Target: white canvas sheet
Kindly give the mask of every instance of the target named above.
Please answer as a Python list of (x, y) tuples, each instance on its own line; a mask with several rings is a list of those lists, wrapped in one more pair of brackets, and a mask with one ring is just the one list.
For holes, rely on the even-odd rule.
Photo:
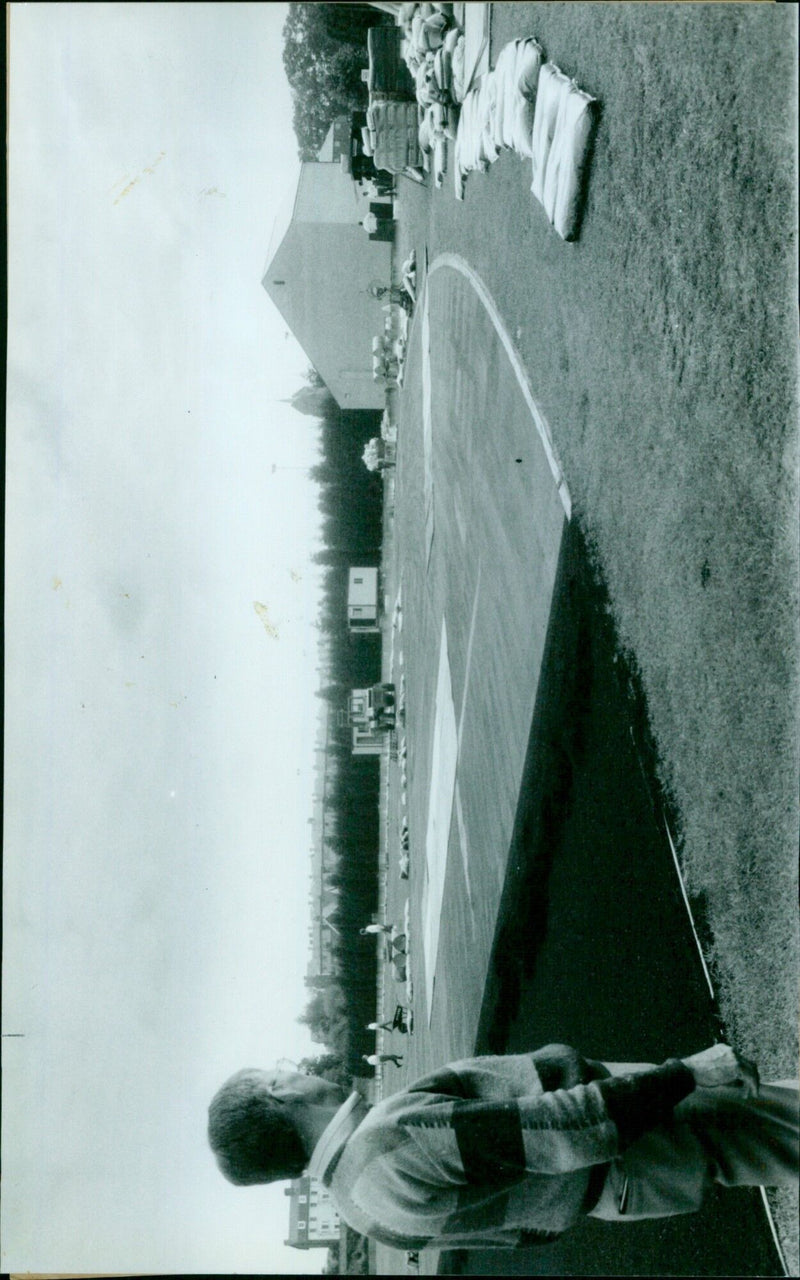
[(452, 819), (458, 756), (458, 736), (448, 655), (446, 623), (443, 617), (434, 715), (434, 722), (426, 840), (425, 844), (426, 874), (422, 905), (423, 944), (425, 960), (426, 1000), (429, 1024), (432, 1014), (432, 1007), (450, 828)]

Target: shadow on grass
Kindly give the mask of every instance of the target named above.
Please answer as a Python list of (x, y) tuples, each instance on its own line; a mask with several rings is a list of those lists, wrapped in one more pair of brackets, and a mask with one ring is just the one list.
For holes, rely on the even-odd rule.
[(547, 934), (549, 911), (549, 879), (562, 835), (564, 816), (569, 808), (575, 770), (584, 753), (587, 720), (591, 713), (592, 678), (591, 588), (582, 538), (576, 524), (570, 525), (565, 535), (560, 557), (535, 709), (527, 748), (522, 782), (477, 1039), (478, 1053), (503, 1053), (511, 1024), (518, 1013), (523, 982), (533, 980), (538, 952)]
[[(603, 588), (592, 573), (581, 532), (574, 521), (565, 535), (509, 859), (475, 1047), (477, 1053), (519, 1053), (553, 1041), (573, 1043), (589, 1056), (621, 1061), (659, 1061), (699, 1049), (720, 1037), (719, 1019), (702, 971), (663, 825), (665, 799), (657, 784), (645, 708), (634, 672), (619, 654)], [(473, 1250), (442, 1254), (440, 1272), (454, 1274), (782, 1275), (757, 1190), (714, 1191), (699, 1215), (615, 1225), (583, 1218), (555, 1244), (512, 1252)]]

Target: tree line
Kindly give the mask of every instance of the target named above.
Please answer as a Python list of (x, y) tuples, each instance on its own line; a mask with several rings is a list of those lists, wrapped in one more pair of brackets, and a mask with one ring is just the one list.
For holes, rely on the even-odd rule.
[[(383, 485), (380, 476), (367, 471), (361, 459), (365, 443), (379, 431), (380, 413), (343, 410), (328, 396), (320, 425), (320, 461), (309, 473), (318, 486), (323, 548), (314, 557), (324, 568), (319, 620), (326, 656), (325, 681), (318, 693), (330, 706), (326, 772), (326, 814), (329, 818), (324, 855), (328, 886), (338, 891), (338, 906), (332, 915), (335, 980), (322, 983), (312, 995), (300, 1020), (310, 1027), (312, 1038), (330, 1051), (326, 1061), (350, 1076), (369, 1072), (360, 1055), (374, 1050), (374, 1038), (365, 1027), (375, 1017), (377, 969), (375, 937), (361, 937), (360, 928), (372, 919), (377, 908), (379, 827), (379, 758), (353, 756), (351, 732), (346, 713), (350, 691), (381, 679), (381, 635), (353, 635), (347, 627), (346, 604), (349, 567), (380, 564), (383, 521)], [(313, 370), (306, 380), (315, 387), (324, 385)]]
[(283, 31), (283, 64), (291, 90), (293, 105), (293, 126), (298, 143), (298, 153), (301, 160), (314, 160), (336, 115), (367, 108), (367, 92), (360, 73), (368, 64), (367, 33), (370, 27), (391, 21), (388, 15), (366, 4), (338, 3), (291, 3)]

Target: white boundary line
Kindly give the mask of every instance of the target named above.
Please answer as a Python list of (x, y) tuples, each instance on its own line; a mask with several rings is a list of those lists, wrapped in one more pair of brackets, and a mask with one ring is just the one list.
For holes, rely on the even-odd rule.
[[(571, 518), (572, 503), (565, 478), (557, 460), (548, 424), (535, 402), (523, 362), (505, 327), (493, 298), (483, 281), (460, 255), (446, 252), (439, 255), (429, 267), (426, 278), (426, 296), (427, 292), (427, 277), (440, 268), (449, 267), (459, 272), (468, 279), (483, 304), (504, 347), (535, 424), (567, 518)], [(664, 825), (671, 851), (684, 903), (712, 1002), (717, 1003), (714, 989), (696, 928), (673, 839), (665, 817)], [(777, 1254), (785, 1276), (789, 1273), (765, 1189), (760, 1187), (761, 1197)]]
[(692, 930), (695, 942), (711, 998), (716, 1004), (716, 996), (709, 972), (702, 949), (690, 905), (681, 870), (674, 842), (666, 818), (663, 818), (664, 825), (674, 862), (678, 880), (687, 914)]
[(506, 352), (536, 427), (567, 518), (571, 518), (572, 507), (570, 494), (561, 468), (556, 457), (549, 426), (534, 399), (528, 376), (521, 358), (505, 326), (492, 296), (483, 281), (460, 255), (447, 252), (438, 255), (428, 269), (428, 277), (440, 268), (448, 267), (461, 273), (471, 284), (488, 314)]
[(789, 1271), (781, 1245), (772, 1213), (766, 1193), (766, 1189), (762, 1185), (759, 1189), (761, 1194), (763, 1205), (771, 1232), (775, 1248), (785, 1276), (789, 1276)]
[(457, 741), (458, 754), (460, 755), (464, 721), (467, 703), (471, 673), (472, 654), (482, 569), (482, 563), (479, 556), (478, 564), (477, 579), (474, 596), (473, 603), (465, 664), (465, 678), (458, 726)]

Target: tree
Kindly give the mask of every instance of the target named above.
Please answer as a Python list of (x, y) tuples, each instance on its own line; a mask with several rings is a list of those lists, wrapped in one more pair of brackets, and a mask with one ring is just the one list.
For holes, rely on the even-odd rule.
[(308, 1026), (313, 1041), (334, 1048), (341, 1043), (343, 1031), (346, 1036), (347, 1008), (347, 1000), (339, 983), (332, 983), (315, 992), (308, 1002), (304, 1011), (298, 1018), (299, 1024)]
[[(377, 954), (374, 939), (361, 937), (359, 930), (378, 910), (379, 760), (352, 756), (351, 731), (345, 719), (340, 725), (334, 711), (328, 720), (326, 814), (330, 824), (326, 842), (336, 859), (327, 874), (328, 886), (339, 889), (339, 900), (331, 922), (338, 931), (333, 943), (335, 979), (327, 985), (337, 991), (328, 1002), (312, 999), (301, 1017), (316, 1042), (335, 1052), (353, 1077), (366, 1074), (360, 1054), (372, 1052), (374, 1041), (365, 1025), (375, 1018)], [(333, 707), (345, 707), (349, 690), (376, 682), (381, 676), (381, 636), (351, 636), (346, 615), (348, 568), (352, 565), (377, 563), (381, 555), (383, 486), (379, 478), (366, 472), (360, 459), (366, 442), (379, 431), (380, 413), (344, 411), (331, 402), (323, 414), (320, 431), (320, 461), (311, 474), (319, 487), (322, 549), (314, 558), (325, 566), (318, 623), (327, 643), (319, 694)]]
[(352, 1077), (345, 1065), (343, 1058), (338, 1053), (326, 1053), (315, 1057), (302, 1059), (299, 1064), (299, 1068), (307, 1074), (322, 1078), (347, 1089), (352, 1086)]
[(293, 99), (293, 124), (302, 160), (314, 159), (334, 118), (338, 115), (365, 108), (367, 102), (366, 88), (361, 80), (361, 70), (368, 65), (367, 32), (369, 27), (389, 20), (386, 15), (365, 5), (301, 3), (291, 3), (283, 31), (283, 62)]

